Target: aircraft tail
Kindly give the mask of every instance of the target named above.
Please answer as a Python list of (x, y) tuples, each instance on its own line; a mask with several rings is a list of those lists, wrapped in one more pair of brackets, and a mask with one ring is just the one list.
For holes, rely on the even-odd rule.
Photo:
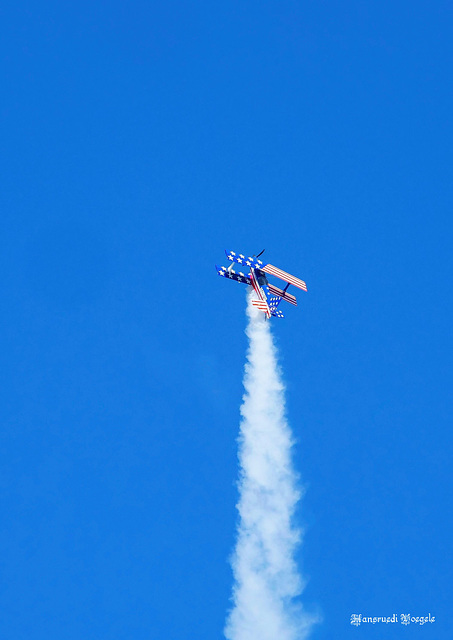
[(283, 318), (284, 316), (283, 312), (279, 309), (278, 308), (280, 302), (282, 298), (280, 297), (273, 297), (275, 296), (268, 298), (269, 308), (272, 316), (280, 318)]

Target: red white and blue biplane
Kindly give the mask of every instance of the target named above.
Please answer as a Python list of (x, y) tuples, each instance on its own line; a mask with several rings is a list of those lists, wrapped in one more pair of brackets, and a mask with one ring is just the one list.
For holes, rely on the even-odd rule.
[[(270, 264), (265, 264), (258, 259), (264, 250), (256, 256), (247, 257), (242, 254), (237, 254), (233, 251), (225, 251), (228, 260), (232, 263), (228, 268), (216, 266), (218, 275), (252, 286), (259, 299), (252, 300), (252, 304), (265, 313), (267, 318), (273, 317), (284, 318), (282, 311), (278, 307), (281, 301), (284, 300), (297, 307), (297, 302), (296, 297), (287, 291), (289, 286), (293, 285), (307, 292), (307, 287), (304, 281)], [(288, 283), (283, 290), (268, 282), (267, 274), (274, 276)], [(235, 263), (243, 266), (248, 273), (238, 272), (233, 269)]]

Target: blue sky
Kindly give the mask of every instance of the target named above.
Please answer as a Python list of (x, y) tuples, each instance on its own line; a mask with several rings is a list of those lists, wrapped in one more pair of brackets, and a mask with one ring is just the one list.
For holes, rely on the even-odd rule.
[[(208, 639), (221, 637), (233, 579), (227, 559), (234, 545), (237, 459), (236, 446), (245, 356), (245, 290), (216, 276), (213, 263), (224, 263), (224, 248), (253, 253), (265, 248), (268, 261), (306, 280), (309, 289), (274, 327), (287, 387), (288, 416), (297, 441), (293, 459), (307, 491), (298, 516), (307, 529), (299, 563), (309, 580), (303, 601), (325, 617), (312, 638), (451, 638), (451, 542), (451, 286), (452, 10), (449, 3), (403, 2), (169, 2), (4, 3), (1, 8), (1, 123), (0, 260), (2, 276), (1, 533), (2, 562), (0, 635), (8, 640)], [(394, 612), (436, 616), (436, 623), (422, 627), (351, 627), (350, 614), (390, 615)]]

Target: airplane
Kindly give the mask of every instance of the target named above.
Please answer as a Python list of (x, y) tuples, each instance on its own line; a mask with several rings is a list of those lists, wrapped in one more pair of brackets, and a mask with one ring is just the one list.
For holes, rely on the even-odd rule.
[[(297, 307), (296, 297), (287, 291), (291, 284), (307, 292), (307, 287), (305, 282), (270, 264), (265, 264), (259, 259), (264, 250), (257, 255), (246, 257), (242, 254), (237, 254), (233, 251), (225, 251), (226, 257), (232, 263), (228, 268), (221, 266), (215, 265), (218, 275), (252, 286), (259, 299), (252, 300), (252, 304), (265, 314), (267, 319), (272, 317), (283, 318), (283, 313), (278, 307), (282, 299)], [(266, 273), (279, 278), (287, 283), (283, 290), (268, 282)], [(244, 266), (246, 271), (251, 270), (246, 275), (243, 271), (236, 272), (233, 268), (235, 263)]]

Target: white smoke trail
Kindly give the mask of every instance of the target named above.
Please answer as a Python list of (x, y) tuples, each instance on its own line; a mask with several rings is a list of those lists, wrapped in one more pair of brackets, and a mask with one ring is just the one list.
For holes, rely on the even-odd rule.
[(292, 436), (285, 418), (284, 388), (282, 383), (269, 322), (264, 321), (264, 314), (253, 307), (249, 295), (247, 308), (249, 345), (244, 381), (245, 393), (242, 404), (239, 455), (240, 471), (239, 488), (240, 496), (238, 505), (239, 519), (237, 542), (232, 561), (235, 584), (233, 590), (233, 607), (226, 622), (225, 637), (229, 640), (303, 640), (307, 637), (315, 618), (304, 611), (297, 599), (304, 587), (294, 559), (295, 550), (301, 539), (301, 532), (291, 522), (300, 494), (291, 461)]

